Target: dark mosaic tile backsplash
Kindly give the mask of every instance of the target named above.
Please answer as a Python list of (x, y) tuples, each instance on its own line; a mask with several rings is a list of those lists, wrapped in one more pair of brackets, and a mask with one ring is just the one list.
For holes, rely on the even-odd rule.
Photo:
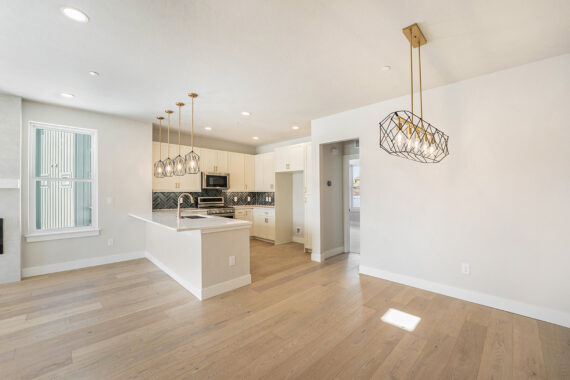
[[(204, 190), (201, 192), (189, 192), (197, 201), (197, 197), (210, 196), (223, 196), (225, 199), (225, 205), (229, 206), (244, 205), (263, 205), (274, 206), (275, 202), (275, 192), (224, 192), (220, 190), (211, 190)], [(153, 210), (160, 209), (177, 209), (177, 199), (182, 192), (153, 192), (152, 201), (152, 206)], [(185, 197), (182, 206), (185, 208), (196, 207), (196, 204), (191, 204), (189, 198)], [(267, 196), (271, 198), (271, 202), (266, 200)], [(248, 196), (250, 199), (248, 202)]]

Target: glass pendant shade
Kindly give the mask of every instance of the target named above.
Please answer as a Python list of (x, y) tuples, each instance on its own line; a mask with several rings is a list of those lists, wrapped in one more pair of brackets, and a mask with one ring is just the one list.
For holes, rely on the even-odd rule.
[(196, 152), (192, 151), (185, 155), (185, 165), (186, 173), (189, 174), (196, 174), (200, 171), (199, 164), (200, 157), (199, 156)]
[(186, 175), (184, 158), (180, 155), (179, 155), (173, 160), (174, 170), (174, 175), (177, 176), (181, 176)]
[(164, 176), (167, 177), (172, 177), (174, 174), (174, 164), (172, 159), (168, 158), (163, 162), (164, 166)]
[(165, 172), (164, 163), (160, 160), (158, 160), (154, 165), (154, 176), (158, 178), (162, 178), (165, 176)]

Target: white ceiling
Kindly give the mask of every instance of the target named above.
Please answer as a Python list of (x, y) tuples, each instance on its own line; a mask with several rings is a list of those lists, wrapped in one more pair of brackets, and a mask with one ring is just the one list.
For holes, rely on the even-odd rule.
[[(405, 94), (409, 89), (409, 46), (400, 29), (415, 22), (420, 24), (429, 42), (422, 50), (424, 88), (429, 88), (568, 52), (570, 48), (570, 0), (503, 0), (499, 1), (409, 0), (366, 0), (358, 1), (336, 0), (226, 0), (120, 0), (0, 0), (0, 90), (35, 100), (109, 113), (150, 122), (166, 108), (173, 108), (176, 101), (190, 101), (186, 94), (193, 90), (200, 94), (196, 104), (196, 120), (199, 133), (253, 145), (261, 145), (308, 135), (310, 131), (310, 120)], [(69, 20), (59, 11), (62, 6), (76, 7), (89, 15), (90, 23), (82, 24)], [(190, 111), (188, 106), (183, 112), (183, 128), (189, 129)], [(60, 92), (74, 93), (75, 99), (63, 99)], [(90, 70), (101, 72), (99, 77), (88, 76)], [(381, 71), (383, 65), (392, 65), (392, 71)], [(251, 111), (250, 117), (240, 116), (241, 111)], [(293, 132), (291, 125), (299, 125), (301, 129)], [(203, 131), (206, 125), (212, 126), (212, 132)]]

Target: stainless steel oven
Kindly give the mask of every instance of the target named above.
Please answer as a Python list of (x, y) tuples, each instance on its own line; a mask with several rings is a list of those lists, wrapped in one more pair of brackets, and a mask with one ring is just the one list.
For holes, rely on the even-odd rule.
[(198, 197), (198, 202), (197, 204), (198, 208), (207, 210), (207, 214), (214, 216), (228, 218), (234, 218), (235, 212), (234, 208), (232, 207), (225, 206), (224, 201), (224, 197)]
[(212, 189), (227, 190), (229, 187), (229, 174), (225, 173), (218, 173), (202, 172), (202, 189)]

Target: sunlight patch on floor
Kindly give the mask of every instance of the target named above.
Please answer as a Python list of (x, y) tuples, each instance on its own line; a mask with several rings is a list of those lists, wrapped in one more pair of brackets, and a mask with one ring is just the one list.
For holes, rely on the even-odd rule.
[(403, 312), (399, 310), (390, 308), (382, 317), (381, 320), (386, 323), (396, 326), (407, 331), (413, 331), (421, 320), (421, 318), (414, 315)]

